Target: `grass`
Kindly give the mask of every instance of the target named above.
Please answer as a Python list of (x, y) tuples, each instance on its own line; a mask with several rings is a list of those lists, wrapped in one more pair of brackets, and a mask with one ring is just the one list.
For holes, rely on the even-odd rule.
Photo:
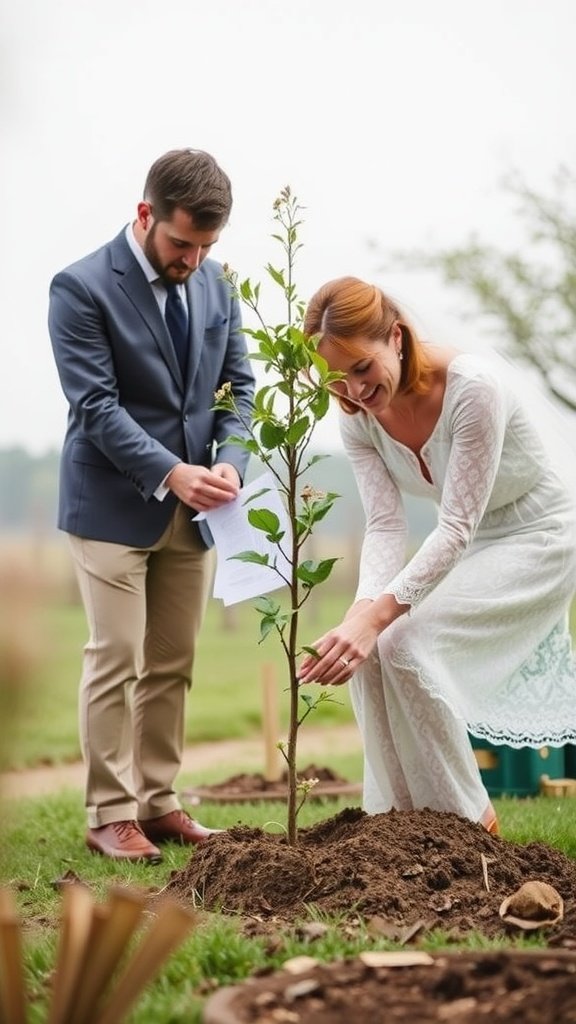
[[(249, 602), (225, 611), (220, 602), (211, 600), (197, 654), (194, 681), (187, 703), (186, 738), (188, 743), (246, 737), (260, 733), (262, 710), (262, 680), (266, 665), (278, 680), (281, 729), (286, 729), (288, 702), (283, 683), (286, 678), (286, 665), (283, 652), (273, 636), (259, 646), (259, 617)], [(32, 667), (18, 697), (19, 705), (8, 751), (4, 753), (6, 767), (19, 768), (75, 760), (80, 757), (77, 721), (77, 696), (82, 647), (87, 637), (83, 611), (80, 605), (59, 603), (51, 606), (43, 605), (31, 621)], [(303, 626), (303, 640), (310, 642), (340, 618), (349, 602), (349, 594), (337, 591), (312, 605)], [(338, 695), (338, 703), (326, 703), (312, 717), (317, 725), (353, 721), (347, 688), (343, 687)]]
[[(23, 800), (0, 807), (0, 880), (14, 889), (25, 928), (26, 974), (31, 998), (29, 1024), (45, 1022), (48, 986), (55, 956), (60, 903), (58, 880), (69, 870), (89, 884), (96, 898), (103, 899), (112, 883), (160, 890), (172, 873), (188, 863), (188, 850), (170, 847), (160, 868), (126, 865), (92, 857), (83, 845), (84, 811), (80, 792), (68, 791), (48, 798)], [(203, 1001), (211, 989), (243, 979), (260, 968), (278, 967), (287, 957), (306, 952), (324, 960), (357, 953), (361, 948), (393, 948), (393, 944), (366, 934), (362, 926), (350, 931), (337, 920), (330, 921), (326, 935), (311, 945), (292, 928), (279, 929), (274, 941), (242, 934), (235, 919), (216, 914), (206, 915), (189, 939), (176, 951), (139, 1001), (129, 1024), (200, 1024)], [(79, 756), (77, 733), (77, 683), (86, 631), (81, 606), (61, 602), (42, 606), (29, 625), (30, 651), (26, 685), (18, 689), (18, 706), (11, 729), (9, 757), (2, 766), (20, 766), (71, 760)], [(249, 603), (225, 615), (219, 602), (211, 602), (201, 639), (193, 688), (188, 703), (186, 733), (188, 742), (259, 735), (261, 722), (261, 680), (264, 664), (273, 665), (280, 691), (285, 670), (282, 652), (273, 640), (258, 646), (258, 618)], [(543, 842), (576, 859), (576, 799), (534, 798), (522, 800), (507, 798), (494, 801), (506, 838), (517, 843)], [(267, 803), (250, 805), (205, 805), (201, 816), (208, 826), (229, 827), (241, 821), (256, 827), (285, 820), (285, 806)], [(336, 589), (311, 608), (303, 629), (304, 643), (312, 640), (342, 615), (351, 595)], [(309, 802), (300, 814), (301, 827), (330, 816), (354, 801)], [(353, 721), (346, 688), (341, 689), (342, 705), (325, 705), (312, 720), (317, 724)], [(344, 755), (336, 750), (325, 762), (348, 778), (360, 778), (361, 758), (359, 750)], [(215, 781), (243, 766), (224, 764), (195, 776), (194, 783)], [(432, 950), (447, 948), (447, 937), (436, 931), (421, 944)], [(486, 948), (486, 939), (479, 935), (467, 938), (465, 948)], [(282, 702), (282, 723), (285, 727), (287, 701)]]
[[(78, 603), (62, 601), (62, 585), (58, 601), (45, 601), (30, 611), (25, 631), (28, 664), (25, 680), (15, 685), (12, 699), (17, 701), (10, 738), (3, 736), (3, 768), (18, 768), (77, 760), (80, 756), (77, 722), (77, 697), (82, 651), (87, 635), (83, 610)], [(287, 725), (286, 661), (282, 650), (274, 635), (258, 645), (259, 617), (249, 601), (226, 610), (219, 601), (210, 600), (198, 648), (193, 685), (187, 701), (186, 724), (186, 742), (191, 743), (255, 736), (261, 732), (262, 709), (262, 682), (265, 671), (270, 671), (276, 676), (280, 698), (280, 727), (284, 733)], [(300, 626), (302, 643), (309, 643), (341, 618), (352, 597), (351, 589), (339, 583), (315, 594), (303, 610)], [(337, 695), (338, 703), (325, 703), (308, 721), (317, 725), (351, 722), (353, 718), (347, 687), (341, 687)], [(576, 636), (576, 601), (572, 606), (571, 629)]]
[[(96, 900), (103, 900), (112, 883), (160, 890), (174, 871), (184, 867), (190, 855), (185, 848), (167, 847), (163, 864), (157, 867), (117, 863), (91, 856), (83, 844), (84, 818), (81, 794), (71, 791), (44, 799), (30, 799), (4, 805), (2, 811), (3, 832), (0, 843), (0, 878), (14, 890), (25, 929), (25, 953), (28, 990), (31, 996), (29, 1024), (45, 1022), (49, 981), (56, 954), (60, 899), (57, 882), (69, 870), (89, 884)], [(364, 948), (391, 949), (395, 944), (369, 935), (364, 926), (346, 927), (342, 919), (322, 919), (329, 929), (313, 945), (293, 927), (278, 928), (273, 937), (242, 935), (237, 920), (218, 914), (201, 915), (199, 925), (170, 959), (139, 1000), (129, 1024), (199, 1024), (206, 995), (216, 987), (240, 981), (259, 969), (279, 967), (290, 956), (305, 954), (324, 960), (355, 954)], [(576, 799), (527, 798), (494, 800), (506, 838), (514, 842), (542, 841), (576, 859), (576, 835), (570, 822), (576, 820)], [(257, 827), (285, 820), (284, 804), (229, 805), (206, 805), (201, 815), (207, 825), (230, 827), (239, 821)], [(336, 813), (353, 802), (348, 798), (337, 801), (311, 802), (302, 809), (300, 823), (303, 827)], [(481, 935), (468, 936), (461, 948), (482, 949), (489, 947), (535, 945), (534, 939), (488, 941)], [(434, 952), (455, 944), (439, 931), (427, 936), (420, 946)]]

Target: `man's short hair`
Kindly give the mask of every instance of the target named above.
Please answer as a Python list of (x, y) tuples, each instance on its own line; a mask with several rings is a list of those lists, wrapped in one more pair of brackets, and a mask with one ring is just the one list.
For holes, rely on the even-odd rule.
[(232, 206), (231, 181), (212, 156), (205, 151), (189, 149), (170, 150), (155, 161), (148, 173), (144, 188), (144, 199), (151, 204), (156, 220), (169, 220), (177, 207), (190, 215), (198, 230), (213, 230), (221, 227), (227, 222)]

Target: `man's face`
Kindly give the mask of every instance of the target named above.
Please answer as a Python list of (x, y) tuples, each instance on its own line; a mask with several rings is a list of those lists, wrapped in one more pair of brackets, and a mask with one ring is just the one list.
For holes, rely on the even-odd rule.
[(209, 253), (212, 246), (218, 240), (221, 228), (210, 230), (198, 230), (194, 225), (192, 217), (180, 208), (176, 208), (169, 220), (155, 220), (151, 204), (142, 201), (138, 207), (137, 235), (147, 258), (162, 280), (167, 284), (184, 283), (200, 265)]

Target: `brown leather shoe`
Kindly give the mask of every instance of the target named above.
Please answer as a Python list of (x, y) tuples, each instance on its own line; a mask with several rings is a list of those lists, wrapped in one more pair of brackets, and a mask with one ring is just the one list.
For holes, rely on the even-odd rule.
[(153, 842), (175, 841), (183, 845), (196, 845), (204, 841), (212, 835), (224, 831), (220, 829), (208, 829), (187, 815), (182, 809), (178, 809), (159, 817), (139, 821), (139, 825), (147, 838)]
[(135, 861), (146, 861), (153, 864), (159, 863), (162, 859), (162, 852), (149, 841), (136, 821), (117, 821), (105, 826), (89, 829), (86, 835), (86, 843), (91, 851), (111, 858)]

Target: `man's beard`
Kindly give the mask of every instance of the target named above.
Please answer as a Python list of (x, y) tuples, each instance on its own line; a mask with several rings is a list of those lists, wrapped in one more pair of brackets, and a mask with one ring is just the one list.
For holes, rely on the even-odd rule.
[[(182, 283), (186, 281), (192, 273), (192, 269), (184, 265), (178, 266), (178, 261), (174, 261), (166, 265), (162, 264), (155, 243), (155, 236), (157, 224), (154, 223), (144, 240), (143, 251), (151, 265), (157, 273), (162, 283), (170, 285), (176, 283)], [(168, 271), (175, 266), (180, 272), (176, 277), (172, 276)]]

